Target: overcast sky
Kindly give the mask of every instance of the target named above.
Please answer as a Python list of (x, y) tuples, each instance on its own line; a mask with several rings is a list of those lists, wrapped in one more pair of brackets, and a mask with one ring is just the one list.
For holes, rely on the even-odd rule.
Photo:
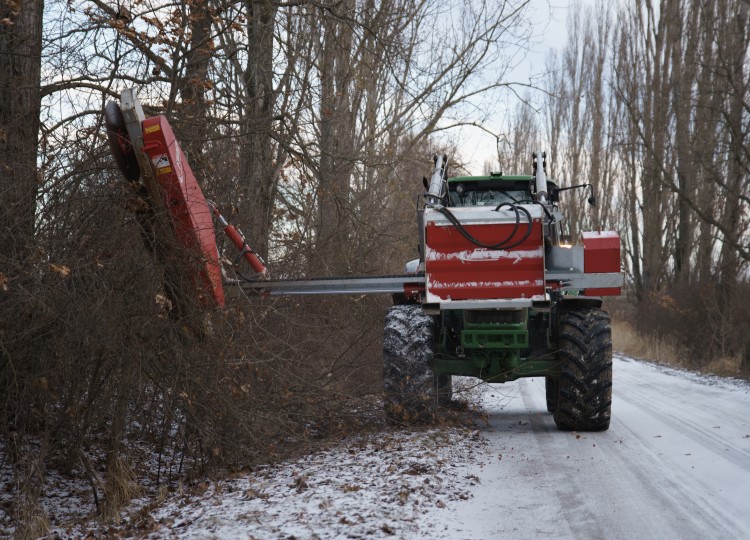
[[(576, 3), (569, 0), (530, 0), (530, 18), (534, 21), (534, 35), (525, 59), (513, 71), (508, 73), (507, 80), (523, 83), (529, 83), (531, 77), (542, 72), (545, 65), (545, 60), (550, 49), (562, 49), (567, 38), (566, 22), (568, 15), (569, 5)], [(485, 160), (495, 161), (496, 151), (496, 139), (476, 128), (464, 128), (451, 134), (459, 143), (463, 158), (471, 163), (470, 174), (482, 174)], [(494, 131), (500, 131), (501, 120), (499, 111), (496, 126), (486, 126)], [(591, 5), (594, 0), (584, 0), (577, 5)], [(509, 95), (508, 100), (510, 107), (517, 102)], [(526, 91), (522, 88), (518, 88), (520, 94)], [(519, 174), (526, 171), (511, 171)], [(528, 149), (530, 154), (534, 149)]]

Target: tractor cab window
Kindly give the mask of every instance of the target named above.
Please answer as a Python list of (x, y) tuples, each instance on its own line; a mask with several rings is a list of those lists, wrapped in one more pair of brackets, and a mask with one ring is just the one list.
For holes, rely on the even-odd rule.
[(517, 178), (509, 179), (503, 179), (491, 177), (465, 177), (453, 179), (449, 183), (448, 196), (450, 206), (458, 207), (481, 206), (490, 206), (494, 208), (503, 203), (526, 204), (532, 203), (531, 184), (531, 176), (529, 180)]
[(462, 207), (471, 206), (489, 206), (496, 207), (501, 204), (506, 203), (527, 203), (531, 202), (529, 192), (522, 190), (507, 190), (490, 189), (486, 190), (469, 190), (449, 191), (450, 205)]

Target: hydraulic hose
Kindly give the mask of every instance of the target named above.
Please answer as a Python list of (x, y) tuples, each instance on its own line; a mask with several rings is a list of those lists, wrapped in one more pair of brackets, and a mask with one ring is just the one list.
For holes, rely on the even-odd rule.
[[(513, 210), (515, 214), (515, 224), (512, 231), (506, 238), (495, 244), (486, 244), (480, 241), (471, 235), (448, 208), (443, 206), (434, 208), (445, 216), (464, 238), (474, 245), (482, 248), (495, 250), (500, 249), (511, 249), (523, 243), (531, 234), (533, 220), (528, 210), (522, 206), (519, 206), (513, 203), (506, 202), (499, 205), (494, 209), (497, 211), (506, 206)], [(527, 219), (527, 226), (526, 231), (522, 238), (510, 244), (508, 244), (518, 231), (521, 224), (520, 217), (520, 212), (524, 213)]]

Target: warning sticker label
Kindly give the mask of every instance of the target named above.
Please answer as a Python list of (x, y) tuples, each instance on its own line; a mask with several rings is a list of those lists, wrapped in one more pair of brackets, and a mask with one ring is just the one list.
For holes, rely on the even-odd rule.
[(160, 169), (171, 166), (170, 165), (169, 159), (167, 154), (159, 154), (152, 157), (152, 162), (156, 169)]

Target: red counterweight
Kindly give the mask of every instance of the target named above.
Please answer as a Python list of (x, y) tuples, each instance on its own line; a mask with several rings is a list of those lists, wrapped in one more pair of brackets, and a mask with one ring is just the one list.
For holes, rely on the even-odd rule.
[[(584, 246), (584, 273), (620, 273), (620, 237), (615, 231), (604, 231), (602, 232), (586, 232), (582, 234)], [(621, 287), (614, 288), (590, 288), (585, 290), (585, 295), (596, 296), (616, 296), (621, 294)]]

